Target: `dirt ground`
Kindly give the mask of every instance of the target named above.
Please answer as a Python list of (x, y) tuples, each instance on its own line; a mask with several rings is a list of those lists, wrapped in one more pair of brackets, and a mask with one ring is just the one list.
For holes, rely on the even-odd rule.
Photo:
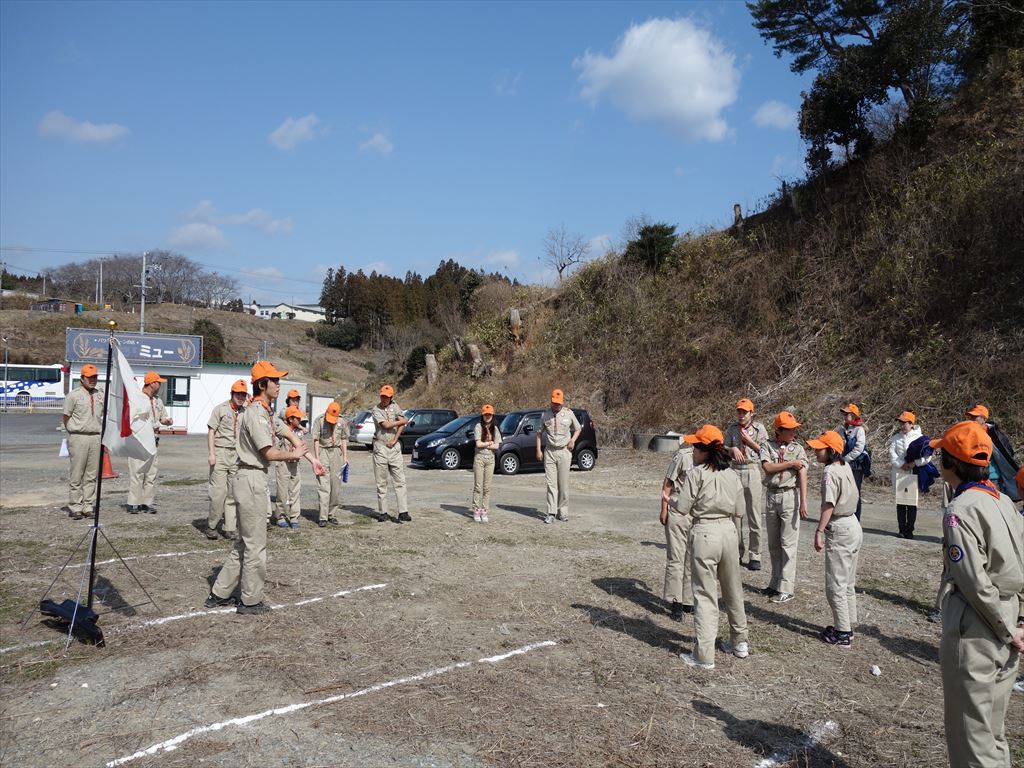
[[(815, 639), (830, 617), (823, 589), (823, 557), (812, 550), (813, 519), (801, 527), (797, 601), (773, 606), (761, 593), (769, 572), (743, 572), (752, 654), (744, 661), (719, 653), (713, 673), (689, 669), (676, 656), (692, 648), (693, 620), (671, 621), (660, 598), (665, 553), (656, 500), (668, 456), (608, 448), (592, 473), (572, 472), (569, 523), (543, 525), (543, 475), (494, 478), (491, 523), (476, 524), (469, 513), (472, 472), (407, 469), (412, 524), (377, 523), (369, 454), (353, 449), (342, 527), (317, 529), (315, 486), (307, 466), (303, 474), (301, 531), (270, 531), (267, 601), (281, 606), (265, 618), (210, 612), (144, 627), (147, 621), (199, 611), (230, 544), (206, 540), (200, 529), (207, 512), (203, 439), (181, 436), (161, 440), (157, 515), (126, 515), (126, 461), (114, 459), (121, 478), (104, 483), (103, 529), (155, 601), (151, 606), (120, 562), (99, 566), (97, 585), (107, 646), (70, 645), (32, 609), (89, 525), (65, 517), (67, 461), (56, 457), (60, 437), (54, 416), (3, 416), (0, 425), (0, 764), (6, 766), (103, 766), (183, 735), (174, 745), (119, 763), (135, 766), (763, 766), (934, 766), (946, 764), (937, 651), (940, 627), (928, 621), (940, 567), (938, 505), (933, 498), (922, 508), (916, 540), (899, 540), (885, 487), (868, 488), (858, 590), (861, 623), (852, 650), (842, 652)], [(1024, 695), (1014, 694), (1006, 726), (1017, 764), (1024, 763)], [(53, 589), (57, 600), (76, 595), (84, 568), (71, 568)], [(314, 704), (239, 723), (221, 723), (305, 702)], [(99, 560), (114, 557), (101, 538)], [(818, 503), (813, 478), (810, 509)]]

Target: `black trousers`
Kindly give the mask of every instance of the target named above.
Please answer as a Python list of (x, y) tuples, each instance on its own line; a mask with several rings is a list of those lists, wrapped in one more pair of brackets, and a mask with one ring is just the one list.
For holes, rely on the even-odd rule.
[(858, 521), (861, 519), (862, 505), (861, 489), (864, 475), (862, 470), (852, 469), (852, 472), (858, 492), (858, 500), (855, 515)]
[(898, 525), (900, 534), (906, 536), (910, 536), (913, 534), (917, 515), (917, 507), (909, 505), (901, 505), (897, 504), (896, 508)]

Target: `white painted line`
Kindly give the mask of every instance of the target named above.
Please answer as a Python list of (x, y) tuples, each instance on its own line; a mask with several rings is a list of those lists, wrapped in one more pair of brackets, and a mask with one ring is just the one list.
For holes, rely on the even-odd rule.
[(813, 723), (807, 736), (798, 744), (789, 745), (784, 751), (774, 752), (768, 757), (755, 764), (753, 768), (776, 768), (790, 763), (795, 752), (800, 751), (817, 746), (822, 741), (838, 733), (839, 727), (835, 721), (817, 721)]
[(127, 756), (116, 759), (106, 763), (107, 768), (114, 768), (144, 757), (175, 750), (184, 742), (198, 735), (221, 730), (228, 727), (246, 725), (271, 716), (285, 715), (308, 708), (321, 706), (371, 694), (389, 688), (421, 681), (480, 663), (495, 663), (542, 648), (556, 645), (555, 641), (548, 640), (527, 645), (504, 654), (479, 659), (475, 662), (460, 662), (426, 671), (421, 673), (380, 683), (355, 691), (312, 701), (302, 702), (266, 710), (261, 712), (194, 728), (170, 739), (156, 744)]
[[(153, 626), (157, 626), (175, 621), (206, 616), (235, 613), (237, 608), (231, 607), (195, 611), (112, 628), (105, 633), (110, 636)], [(339, 591), (332, 594), (303, 600), (289, 604), (275, 604), (270, 607), (275, 610), (301, 606), (362, 592), (382, 589), (386, 587), (387, 583), (380, 583)], [(64, 637), (38, 641), (0, 648), (0, 654), (41, 646), (64, 641)]]
[[(196, 550), (181, 552), (163, 553), (147, 555), (125, 557), (124, 560), (126, 562), (152, 558), (163, 558), (178, 557), (199, 554), (212, 554), (224, 556), (228, 550), (221, 550), (208, 549), (204, 550)], [(96, 561), (96, 566), (119, 562), (118, 557), (101, 561)], [(86, 562), (68, 565), (67, 568), (75, 568), (86, 567), (90, 564)]]

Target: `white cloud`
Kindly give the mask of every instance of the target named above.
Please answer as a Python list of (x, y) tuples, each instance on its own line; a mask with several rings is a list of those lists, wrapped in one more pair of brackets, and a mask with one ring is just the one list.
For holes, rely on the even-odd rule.
[(605, 255), (612, 250), (612, 241), (610, 235), (606, 234), (601, 234), (593, 237), (588, 241), (589, 249), (588, 256), (592, 258), (595, 257), (600, 257)]
[(284, 277), (284, 273), (279, 269), (275, 267), (258, 267), (254, 268), (246, 267), (245, 271), (247, 273), (275, 280), (280, 280)]
[(377, 272), (377, 274), (392, 274), (392, 268), (387, 262), (381, 261), (376, 261), (367, 264), (362, 267), (363, 272), (368, 275), (372, 272)]
[(513, 249), (505, 249), (492, 252), (486, 255), (482, 261), (485, 266), (492, 267), (498, 267), (507, 271), (511, 271), (519, 265), (520, 257), (517, 251)]
[(44, 115), (39, 124), (38, 131), (40, 135), (59, 138), (78, 143), (101, 143), (110, 142), (128, 134), (130, 129), (122, 125), (115, 123), (106, 123), (98, 124), (87, 121), (80, 121), (70, 117), (59, 111), (52, 111)]
[(757, 125), (763, 127), (772, 127), (784, 130), (794, 128), (797, 123), (797, 112), (783, 103), (775, 100), (771, 100), (762, 104), (755, 113), (754, 120)]
[(316, 138), (323, 133), (316, 127), (321, 123), (314, 113), (297, 119), (289, 117), (268, 136), (268, 141), (275, 146), (284, 151), (290, 151), (300, 144)]
[(228, 244), (223, 232), (215, 225), (204, 222), (195, 221), (180, 226), (173, 231), (169, 240), (169, 245), (176, 248), (208, 250), (217, 250), (226, 248)]
[(594, 107), (603, 97), (634, 120), (655, 122), (688, 140), (720, 141), (727, 136), (730, 128), (720, 112), (737, 99), (740, 74), (734, 55), (717, 38), (688, 19), (653, 19), (642, 24), (631, 26), (618, 42), (614, 55), (592, 54), (589, 50), (574, 61), (574, 67), (580, 71), (581, 96)]
[(523, 71), (514, 72), (509, 69), (502, 69), (492, 79), (492, 89), (496, 94), (506, 96), (513, 96), (517, 94), (523, 77)]
[(358, 147), (359, 152), (364, 153), (373, 152), (385, 157), (389, 156), (392, 152), (394, 147), (391, 141), (382, 132), (375, 132), (371, 138), (359, 144)]
[(240, 214), (224, 214), (218, 211), (211, 201), (203, 200), (192, 210), (187, 213), (185, 219), (214, 225), (239, 226), (246, 226), (263, 232), (268, 235), (283, 234), (290, 234), (293, 229), (293, 224), (290, 218), (275, 218), (266, 210), (259, 208), (254, 208)]

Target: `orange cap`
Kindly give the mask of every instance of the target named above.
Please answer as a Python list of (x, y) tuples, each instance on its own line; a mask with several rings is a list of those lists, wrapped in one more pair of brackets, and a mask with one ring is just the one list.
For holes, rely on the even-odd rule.
[(714, 443), (724, 443), (724, 436), (720, 429), (713, 425), (707, 424), (699, 428), (695, 433), (684, 435), (683, 439), (686, 443), (695, 444), (710, 445)]
[(776, 430), (781, 429), (795, 429), (801, 426), (801, 423), (797, 421), (791, 412), (787, 411), (781, 411), (774, 419), (774, 427)]
[(908, 422), (912, 424), (916, 424), (916, 415), (912, 412), (908, 411), (904, 411), (897, 417), (897, 421), (904, 422)]
[(750, 412), (753, 412), (755, 409), (754, 403), (749, 399), (744, 398), (737, 401), (735, 407), (738, 410), (742, 410)]
[(297, 398), (301, 398), (301, 395), (298, 389), (290, 389), (287, 394), (286, 399)]
[(256, 362), (252, 367), (251, 372), (251, 380), (254, 382), (263, 378), (282, 378), (288, 375), (288, 371), (278, 371), (270, 362), (261, 360)]
[(851, 402), (839, 410), (844, 413), (849, 413), (857, 417), (860, 417), (861, 413), (860, 409), (856, 404)]
[(296, 406), (289, 406), (285, 411), (285, 419), (293, 418), (297, 418), (301, 419), (305, 417), (306, 413)]
[(989, 410), (984, 404), (976, 404), (975, 406), (966, 412), (968, 416), (976, 417), (981, 416), (987, 420), (989, 417)]
[(817, 438), (807, 440), (807, 445), (812, 448), (817, 449), (821, 449), (830, 448), (840, 455), (843, 454), (844, 442), (840, 435), (834, 431), (826, 431)]
[(246, 382), (242, 379), (238, 379), (240, 380), (235, 381), (231, 387), (231, 393), (242, 393), (247, 394), (248, 390)]
[(336, 424), (341, 411), (340, 404), (333, 402), (328, 405), (323, 419), (328, 423), (332, 424)]
[(488, 414), (492, 415), (496, 412), (492, 404), (485, 404), (480, 411), (483, 416)]
[(163, 378), (157, 373), (153, 371), (150, 371), (145, 374), (144, 379), (144, 385), (149, 385), (153, 383), (158, 382), (162, 383), (168, 381), (164, 378)]
[(385, 384), (380, 388), (379, 392), (380, 396), (393, 397), (395, 393), (395, 390), (393, 386), (389, 384)]
[(550, 402), (556, 404), (564, 404), (564, 394), (562, 390), (558, 389), (554, 389), (551, 393)]
[(98, 376), (98, 370), (96, 366), (92, 364), (87, 364), (82, 367), (80, 376), (85, 377)]
[(970, 421), (961, 421), (949, 428), (941, 438), (932, 440), (928, 443), (933, 449), (940, 448), (945, 452), (966, 463), (978, 466), (987, 466), (992, 454), (992, 441), (985, 428), (976, 422)]

